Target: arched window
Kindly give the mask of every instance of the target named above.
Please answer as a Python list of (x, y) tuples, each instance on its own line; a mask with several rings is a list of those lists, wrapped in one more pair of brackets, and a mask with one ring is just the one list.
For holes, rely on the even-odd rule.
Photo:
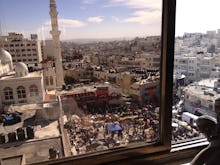
[(26, 92), (24, 87), (23, 86), (19, 86), (17, 89), (17, 94), (19, 99), (26, 98)]
[(49, 84), (49, 80), (47, 76), (45, 79), (46, 86), (50, 85)]
[(31, 85), (29, 88), (30, 92), (30, 96), (38, 96), (38, 89), (36, 85)]
[(50, 76), (50, 85), (53, 85), (53, 78), (54, 77)]
[(8, 87), (6, 87), (5, 89), (4, 87), (4, 92), (5, 100), (13, 100), (13, 92), (12, 88)]

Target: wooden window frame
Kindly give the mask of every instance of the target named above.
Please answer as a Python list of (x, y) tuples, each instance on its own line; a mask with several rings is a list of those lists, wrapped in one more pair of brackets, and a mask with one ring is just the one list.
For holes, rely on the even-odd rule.
[(107, 163), (116, 161), (123, 160), (145, 156), (145, 157), (153, 153), (166, 152), (171, 152), (171, 136), (172, 104), (173, 77), (174, 52), (175, 34), (175, 20), (176, 4), (176, 0), (162, 0), (162, 26), (161, 33), (162, 31), (161, 38), (161, 55), (160, 78), (161, 76), (160, 85), (160, 105), (161, 103), (160, 110), (160, 141), (155, 144), (155, 143), (147, 145), (139, 145), (139, 144), (132, 146), (128, 146), (117, 149), (111, 149), (107, 151), (91, 153), (92, 154), (87, 154), (76, 156), (67, 157), (59, 159), (46, 161), (47, 162), (34, 163), (37, 164), (82, 164), (96, 164)]

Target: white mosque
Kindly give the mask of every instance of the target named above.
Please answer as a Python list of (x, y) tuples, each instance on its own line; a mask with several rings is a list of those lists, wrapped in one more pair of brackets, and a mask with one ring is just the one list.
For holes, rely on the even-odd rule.
[(12, 104), (27, 104), (43, 102), (45, 95), (45, 89), (61, 89), (64, 84), (64, 77), (63, 72), (61, 52), (60, 39), (60, 32), (58, 27), (58, 23), (57, 16), (58, 14), (55, 0), (50, 0), (50, 9), (51, 25), (52, 29), (50, 32), (52, 36), (53, 45), (51, 54), (54, 59), (55, 68), (51, 67), (47, 67), (42, 71), (29, 73), (27, 66), (23, 62), (19, 62), (14, 65), (13, 66), (12, 57), (10, 53), (0, 47), (0, 112), (7, 108)]
[(42, 102), (44, 96), (43, 77), (41, 72), (35, 72), (29, 73), (28, 70), (27, 65), (22, 62), (16, 63), (15, 66), (13, 65), (12, 58), (9, 52), (1, 48), (0, 49), (0, 112), (2, 111), (10, 105), (13, 104), (21, 104)]

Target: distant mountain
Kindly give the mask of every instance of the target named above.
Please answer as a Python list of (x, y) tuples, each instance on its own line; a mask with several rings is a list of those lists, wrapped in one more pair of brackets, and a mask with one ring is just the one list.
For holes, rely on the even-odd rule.
[(87, 39), (79, 39), (65, 40), (61, 40), (64, 42), (72, 42), (81, 44), (88, 43), (104, 42), (117, 41), (126, 40), (130, 40), (134, 38), (130, 38), (126, 37), (128, 38), (104, 38), (100, 39), (102, 38), (98, 39), (89, 38)]

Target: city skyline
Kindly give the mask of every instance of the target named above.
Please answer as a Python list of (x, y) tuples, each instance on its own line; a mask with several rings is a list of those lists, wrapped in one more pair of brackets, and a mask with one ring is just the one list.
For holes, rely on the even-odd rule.
[[(58, 16), (59, 20), (59, 29), (62, 31), (61, 36), (61, 40), (82, 39), (88, 39), (92, 38), (96, 39), (105, 38), (118, 38), (145, 37), (151, 35), (160, 35), (161, 31), (161, 20), (162, 0), (91, 0), (71, 1), (57, 0), (57, 6), (59, 14)], [(10, 32), (15, 32), (24, 34), (27, 38), (32, 33), (37, 33), (40, 39), (46, 39), (51, 38), (49, 32), (51, 29), (48, 6), (49, 4), (49, 0), (40, 0), (36, 1), (32, 0), (24, 0), (20, 1), (12, 0), (0, 0), (0, 7), (1, 12), (0, 16), (1, 32), (4, 35)], [(208, 30), (216, 30), (220, 28), (220, 23), (214, 19), (210, 19), (219, 14), (218, 13), (218, 7), (220, 4), (217, 0), (203, 1), (195, 0), (191, 1), (187, 0), (183, 1), (177, 1), (176, 18), (176, 36), (182, 36), (186, 32), (199, 32), (204, 33)]]

